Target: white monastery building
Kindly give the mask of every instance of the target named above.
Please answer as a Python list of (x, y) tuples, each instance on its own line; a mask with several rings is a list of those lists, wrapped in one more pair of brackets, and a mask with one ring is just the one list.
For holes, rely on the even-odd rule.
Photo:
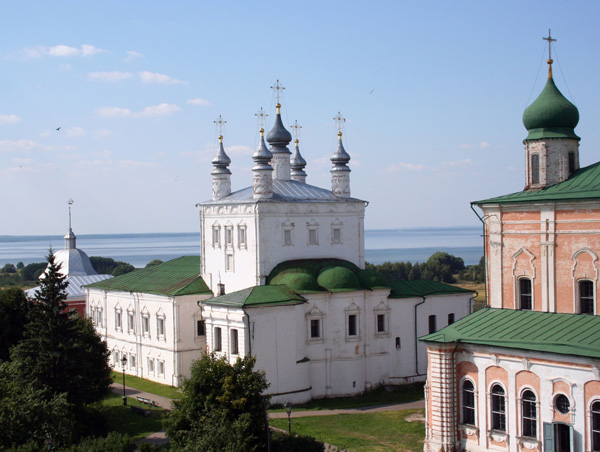
[(523, 122), (529, 134), (524, 141), (526, 154), (525, 187), (524, 191), (472, 203), (482, 211), (481, 217), (484, 227), (488, 307), (421, 339), (427, 344), (429, 365), (426, 389), (426, 452), (452, 451), (569, 452), (600, 451), (600, 309), (597, 296), (600, 266), (600, 162), (581, 169), (579, 163), (579, 138), (574, 131), (579, 119), (578, 109), (561, 94), (552, 77), (552, 58), (548, 59), (548, 81), (540, 96), (524, 111)]
[[(349, 157), (342, 144), (341, 115), (336, 116), (339, 126), (337, 149), (331, 154), (331, 188), (321, 188), (309, 184), (297, 137), (293, 154), (287, 147), (293, 139), (282, 123), (278, 95), (274, 125), (266, 137), (261, 127), (259, 145), (253, 156), (252, 185), (232, 193), (230, 163), (220, 135), (218, 150), (212, 162), (213, 199), (198, 204), (201, 226), (201, 257), (185, 257), (88, 286), (88, 313), (113, 352), (113, 364), (126, 372), (176, 386), (188, 375), (191, 361), (212, 352), (233, 362), (241, 356), (255, 355), (258, 369), (265, 370), (273, 402), (304, 402), (313, 398), (357, 394), (380, 383), (393, 384), (424, 380), (427, 369), (426, 348), (416, 340), (470, 314), (473, 292), (432, 281), (386, 282), (378, 272), (364, 270), (364, 221), (366, 202), (351, 196)], [(282, 87), (276, 83), (274, 88), (278, 94)]]

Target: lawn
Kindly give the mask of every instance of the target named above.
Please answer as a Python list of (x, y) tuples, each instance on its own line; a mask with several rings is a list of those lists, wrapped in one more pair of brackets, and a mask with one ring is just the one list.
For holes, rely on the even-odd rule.
[(150, 410), (150, 415), (147, 417), (132, 412), (128, 406), (123, 406), (121, 396), (115, 393), (111, 393), (102, 403), (103, 411), (108, 423), (109, 431), (127, 434), (137, 440), (162, 429), (161, 419), (165, 411), (164, 409), (157, 407), (149, 407), (131, 398), (127, 398), (128, 405), (139, 407)]
[[(162, 396), (173, 399), (178, 399), (182, 396), (179, 389), (172, 386), (165, 385), (134, 376), (129, 375), (125, 375), (125, 385), (132, 388), (138, 389), (138, 390)], [(113, 379), (116, 383), (121, 384), (123, 380), (123, 374), (118, 372), (113, 371), (112, 374)]]
[[(348, 397), (326, 398), (316, 399), (301, 405), (296, 405), (292, 408), (296, 411), (301, 410), (320, 410), (343, 409), (356, 408), (368, 406), (403, 403), (420, 400), (424, 400), (423, 387), (423, 383), (410, 384), (393, 386), (379, 386), (360, 395)], [(268, 411), (276, 412), (285, 410), (282, 406), (275, 406)]]
[[(425, 427), (423, 422), (416, 420), (408, 423), (407, 418), (411, 417), (423, 417), (424, 409), (370, 413), (366, 414), (349, 414), (325, 416), (316, 416), (297, 418), (292, 419), (292, 433), (311, 436), (350, 452), (420, 452), (423, 448), (423, 442), (425, 435)], [(288, 431), (288, 419), (270, 419), (270, 425)]]

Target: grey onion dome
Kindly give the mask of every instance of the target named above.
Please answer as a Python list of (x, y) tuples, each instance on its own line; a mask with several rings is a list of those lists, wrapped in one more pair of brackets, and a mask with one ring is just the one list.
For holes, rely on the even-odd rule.
[(222, 134), (219, 138), (219, 148), (216, 155), (212, 160), (214, 168), (211, 174), (232, 174), (228, 167), (231, 162), (231, 160), (225, 152), (223, 144), (223, 137)]
[(342, 141), (342, 133), (338, 131), (338, 146), (335, 152), (331, 155), (330, 159), (334, 166), (333, 165), (332, 171), (351, 171), (347, 166), (350, 160), (350, 156), (345, 150)]
[[(280, 111), (281, 105), (277, 104), (276, 106), (277, 112), (275, 120), (273, 127), (270, 131), (267, 136), (267, 141), (273, 146), (287, 146), (291, 142), (292, 138), (291, 134), (284, 126), (282, 122)], [(285, 151), (290, 152), (286, 149)]]
[(301, 170), (305, 167), (307, 163), (303, 158), (300, 153), (299, 146), (299, 141), (297, 138), (295, 141), (295, 150), (291, 158), (291, 168), (294, 169)]
[(259, 145), (257, 149), (252, 156), (255, 163), (254, 169), (272, 169), (270, 162), (273, 156), (267, 147), (265, 142), (264, 135), (264, 129), (260, 128), (260, 141)]

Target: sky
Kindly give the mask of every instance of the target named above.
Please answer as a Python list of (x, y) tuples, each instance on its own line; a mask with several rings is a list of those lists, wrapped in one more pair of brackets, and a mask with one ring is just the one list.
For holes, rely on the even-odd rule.
[(214, 121), (221, 115), (224, 121), (224, 146), (231, 159), (233, 191), (252, 185), (252, 154), (259, 142), (257, 113), (261, 107), (269, 114), (264, 128), (270, 131), (276, 111), (272, 87), (278, 79), (285, 88), (281, 99), (283, 124), (288, 128), (298, 120), (301, 155), (307, 160), (308, 184), (331, 187), (330, 156), (337, 144), (335, 117), (339, 111), (344, 116), (343, 143), (350, 156), (352, 196), (368, 201), (365, 222), (366, 229), (479, 225), (469, 202), (524, 189), (523, 112), (544, 87), (547, 71), (547, 42), (542, 39), (552, 28), (554, 76), (557, 86), (579, 109), (580, 162), (583, 167), (598, 160), (600, 145), (600, 91), (597, 87), (599, 51), (596, 40), (600, 2), (588, 0), (574, 1), (282, 1), (3, 1), (0, 6), (0, 182), (3, 188), (0, 235), (64, 235), (68, 226), (68, 200), (73, 198), (73, 228), (76, 234), (168, 232), (192, 232), (200, 229), (196, 203), (211, 199), (211, 170), (219, 133)]

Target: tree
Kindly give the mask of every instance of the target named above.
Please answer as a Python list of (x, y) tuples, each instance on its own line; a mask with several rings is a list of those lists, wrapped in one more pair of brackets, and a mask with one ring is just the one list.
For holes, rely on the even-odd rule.
[(18, 288), (11, 288), (4, 290), (0, 290), (0, 361), (8, 361), (10, 356), (9, 352), (11, 348), (20, 342), (23, 337), (28, 314), (32, 304), (27, 299), (22, 289)]
[(3, 273), (16, 273), (16, 269), (14, 264), (10, 263), (8, 263), (4, 265), (0, 271)]
[(17, 270), (18, 268), (19, 270), (24, 268), (24, 263), (21, 261), (19, 261), (16, 266)]
[(158, 259), (154, 259), (146, 264), (146, 268), (149, 267), (162, 264), (163, 262), (162, 260)]
[(60, 273), (60, 264), (56, 265), (54, 254), (50, 251), (47, 270), (40, 280), (41, 284), (30, 310), (23, 340), (11, 350), (11, 356), (20, 379), (32, 387), (46, 392), (48, 399), (60, 394), (65, 394), (67, 401), (77, 409), (81, 409), (84, 405), (100, 400), (108, 393), (111, 382), (110, 369), (108, 362), (109, 353), (106, 344), (97, 334), (90, 321), (73, 314), (65, 312), (67, 295), (65, 291), (68, 285), (65, 276)]
[(174, 401), (172, 411), (167, 416), (164, 423), (167, 434), (172, 440), (175, 447), (188, 452), (252, 452), (262, 450), (266, 442), (266, 427), (264, 421), (264, 405), (269, 399), (261, 394), (269, 387), (264, 372), (254, 371), (255, 358), (251, 357), (238, 358), (234, 364), (230, 365), (225, 358), (217, 358), (214, 354), (210, 354), (193, 363), (191, 367), (191, 377), (183, 383), (181, 399)]
[(111, 273), (112, 276), (119, 276), (124, 274), (129, 273), (135, 270), (135, 266), (134, 268), (131, 264), (125, 263), (120, 263)]
[(46, 267), (48, 263), (44, 262), (45, 263), (35, 263), (29, 264), (22, 269), (21, 275), (24, 280), (30, 281), (37, 280), (38, 278)]

